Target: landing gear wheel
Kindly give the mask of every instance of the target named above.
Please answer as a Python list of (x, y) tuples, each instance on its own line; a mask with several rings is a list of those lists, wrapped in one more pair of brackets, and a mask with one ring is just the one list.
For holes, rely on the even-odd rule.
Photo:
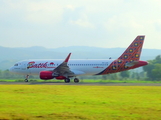
[(28, 82), (29, 75), (26, 75), (26, 79), (23, 81)]
[(25, 82), (28, 82), (28, 79), (25, 79)]
[(75, 83), (78, 83), (79, 81), (78, 77), (77, 79), (76, 77), (74, 80)]
[(71, 81), (69, 80), (71, 79), (67, 78), (63, 80), (66, 82), (64, 83), (69, 83)]

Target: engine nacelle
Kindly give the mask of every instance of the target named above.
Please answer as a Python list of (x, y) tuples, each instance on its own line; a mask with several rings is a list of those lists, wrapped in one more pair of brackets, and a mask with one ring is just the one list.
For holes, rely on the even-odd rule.
[(41, 71), (40, 74), (40, 79), (47, 80), (55, 78), (52, 76), (53, 72), (51, 71)]
[(63, 76), (57, 76), (59, 77), (54, 77), (59, 80), (63, 80), (67, 78)]

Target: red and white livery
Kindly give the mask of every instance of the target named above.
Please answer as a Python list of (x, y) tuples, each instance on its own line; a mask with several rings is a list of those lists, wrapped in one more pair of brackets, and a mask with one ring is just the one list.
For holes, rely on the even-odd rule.
[(71, 82), (70, 81), (70, 78), (74, 77), (74, 82), (79, 82), (79, 80), (76, 76), (87, 75), (102, 75), (114, 73), (118, 72), (132, 69), (140, 67), (149, 64), (145, 61), (141, 61), (140, 58), (141, 53), (144, 40), (145, 36), (140, 35), (142, 36), (137, 36), (134, 40), (130, 45), (118, 59), (94, 59), (74, 60), (70, 60), (71, 52), (64, 61), (62, 60), (52, 59), (32, 60), (26, 60), (18, 62), (12, 67), (10, 69), (11, 72), (22, 74), (27, 76), (26, 77), (25, 81), (28, 82), (28, 79), (29, 75), (39, 75), (40, 79), (47, 80), (54, 79), (63, 80), (67, 83)]

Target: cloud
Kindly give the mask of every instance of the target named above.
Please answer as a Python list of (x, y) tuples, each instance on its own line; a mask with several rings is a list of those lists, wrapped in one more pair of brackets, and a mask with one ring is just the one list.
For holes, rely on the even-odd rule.
[(29, 23), (30, 22), (37, 24), (55, 24), (59, 22), (62, 18), (63, 9), (62, 9), (61, 5), (60, 5), (53, 1), (42, 1), (40, 2), (27, 2), (26, 5), (26, 19)]
[(32, 24), (54, 24), (58, 23), (61, 19), (63, 13), (63, 9), (62, 9), (61, 5), (60, 5), (53, 1), (48, 0), (46, 1), (40, 1), (32, 0), (34, 1), (29, 0), (27, 1), (23, 0), (19, 0), (15, 1), (5, 0), (3, 3), (4, 7), (0, 9), (2, 9), (4, 10), (0, 13), (3, 14), (8, 14), (5, 16), (12, 16), (12, 14), (16, 16), (18, 16), (19, 20), (21, 17), (21, 21), (26, 22), (28, 22)]
[(70, 23), (73, 24), (83, 27), (91, 28), (95, 28), (95, 26), (91, 23), (89, 21), (87, 16), (86, 15), (82, 15), (82, 17), (81, 17), (75, 21), (71, 20)]
[(1, 38), (0, 42), (2, 46), (15, 46), (25, 47), (32, 46), (57, 47), (68, 46), (83, 45), (87, 46), (108, 47), (127, 47), (129, 44), (136, 36), (142, 34), (146, 36), (145, 48), (160, 48), (159, 44), (161, 44), (160, 36), (161, 32), (161, 6), (160, 8), (161, 1), (157, 0), (152, 1), (150, 0), (110, 0), (67, 0), (69, 1), (61, 0), (26, 0), (2, 0), (0, 3), (0, 34)]

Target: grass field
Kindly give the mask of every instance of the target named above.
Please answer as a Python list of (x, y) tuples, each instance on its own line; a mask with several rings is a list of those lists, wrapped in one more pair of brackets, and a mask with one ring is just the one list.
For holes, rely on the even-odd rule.
[(57, 120), (61, 119), (76, 120), (137, 120), (161, 120), (161, 87), (155, 86), (90, 86), (68, 85), (0, 85), (0, 120), (33, 120), (37, 119), (40, 120)]

